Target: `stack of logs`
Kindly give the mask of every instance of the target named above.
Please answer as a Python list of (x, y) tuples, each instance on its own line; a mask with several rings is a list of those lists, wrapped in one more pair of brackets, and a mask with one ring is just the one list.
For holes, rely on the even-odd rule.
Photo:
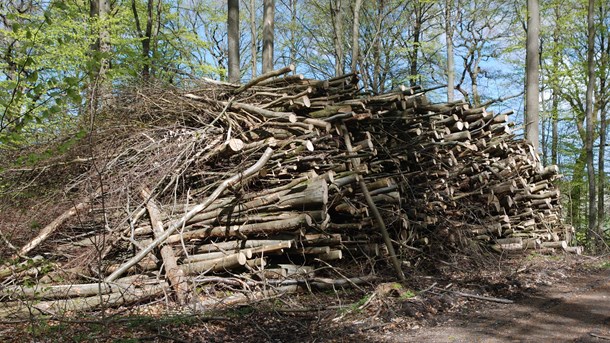
[[(459, 102), (431, 104), (420, 87), (401, 87), (381, 95), (360, 94), (356, 73), (321, 81), (304, 79), (302, 75), (284, 75), (293, 70), (292, 66), (265, 75), (242, 86), (215, 82), (216, 95), (197, 91), (174, 93), (168, 101), (185, 103), (194, 109), (205, 107), (231, 120), (233, 136), (222, 126), (216, 142), (194, 156), (196, 166), (186, 171), (191, 181), (204, 176), (208, 186), (211, 179), (217, 190), (192, 187), (191, 197), (199, 200), (178, 206), (158, 203), (145, 186), (138, 190), (146, 205), (130, 218), (131, 228), (121, 229), (105, 239), (103, 268), (96, 275), (103, 283), (52, 286), (52, 275), (31, 294), (43, 298), (82, 298), (62, 303), (62, 309), (83, 309), (102, 300), (92, 295), (101, 292), (120, 303), (128, 302), (127, 293), (136, 298), (156, 295), (170, 285), (182, 302), (192, 285), (201, 287), (225, 275), (249, 274), (248, 281), (239, 281), (253, 287), (264, 281), (266, 285), (293, 286), (305, 279), (327, 285), (335, 282), (315, 280), (315, 267), (358, 256), (384, 258), (389, 250), (382, 239), (381, 226), (388, 230), (399, 259), (406, 260), (415, 253), (487, 246), (499, 252), (535, 249), (542, 251), (558, 248), (576, 252), (580, 249), (566, 245), (571, 230), (560, 222), (560, 191), (552, 184), (558, 173), (557, 166), (542, 167), (537, 154), (528, 143), (516, 139), (507, 120), (510, 112), (497, 114)], [(0, 269), (0, 279), (23, 274), (37, 264), (16, 265)], [(56, 248), (60, 250), (102, 241), (98, 234)], [(15, 301), (12, 295), (20, 286), (0, 288), (0, 299)], [(217, 169), (217, 165), (233, 165), (232, 173)], [(56, 301), (36, 307), (57, 310)], [(356, 283), (367, 279), (361, 277), (349, 281)], [(378, 211), (382, 224), (373, 214)], [(16, 302), (7, 308), (18, 309)]]

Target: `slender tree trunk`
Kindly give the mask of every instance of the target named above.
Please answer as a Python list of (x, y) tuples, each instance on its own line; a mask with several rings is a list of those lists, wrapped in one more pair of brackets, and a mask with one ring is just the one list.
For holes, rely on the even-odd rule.
[(240, 79), (240, 64), (239, 29), (239, 0), (228, 0), (228, 13), (227, 18), (228, 40), (228, 74), (229, 82), (234, 83), (239, 83)]
[(357, 69), (359, 57), (359, 36), (360, 22), (359, 22), (361, 6), (362, 6), (363, 0), (356, 0), (354, 7), (353, 17), (352, 36), (352, 50), (351, 71), (355, 72)]
[(454, 62), (453, 36), (454, 30), (452, 14), (453, 12), (453, 0), (445, 0), (445, 19), (444, 17), (445, 25), (446, 48), (447, 50), (447, 67), (446, 71), (447, 77), (447, 101), (450, 102), (454, 100), (455, 71)]
[[(297, 0), (290, 0), (291, 25), (290, 34), (290, 41), (291, 39), (290, 48), (290, 63), (296, 66), (297, 52), (296, 34), (297, 28)], [(296, 69), (292, 72), (296, 74)]]
[(154, 0), (147, 0), (147, 17), (145, 30), (143, 33), (142, 30), (141, 25), (137, 8), (137, 4), (136, 0), (132, 0), (131, 5), (137, 32), (138, 35), (141, 40), (142, 48), (142, 52), (143, 64), (141, 74), (144, 81), (148, 81), (150, 76), (151, 62), (151, 55), (150, 57), (153, 22), (153, 16)]
[(572, 174), (572, 181), (570, 187), (570, 191), (569, 195), (570, 203), (568, 216), (571, 224), (575, 227), (577, 232), (582, 232), (583, 228), (582, 223), (583, 225), (581, 214), (585, 211), (581, 211), (585, 169), (586, 163), (586, 151), (581, 150), (575, 162)]
[(344, 61), (343, 38), (344, 33), (343, 30), (343, 7), (342, 0), (330, 0), (329, 2), (334, 32), (333, 38), (334, 42), (335, 58), (335, 76), (338, 76), (344, 74)]
[(266, 73), (273, 70), (274, 58), (274, 17), (275, 9), (274, 0), (264, 0), (263, 31), (263, 40), (262, 63), (262, 72)]
[(600, 237), (596, 237), (597, 228), (596, 219), (597, 221), (596, 192), (596, 185), (594, 165), (593, 145), (594, 127), (594, 117), (593, 94), (595, 86), (595, 67), (594, 52), (595, 36), (594, 13), (594, 0), (588, 0), (588, 14), (587, 18), (588, 34), (587, 62), (588, 70), (588, 79), (586, 95), (586, 142), (585, 147), (587, 159), (587, 167), (589, 194), (589, 204), (588, 229), (589, 237), (595, 237), (594, 241), (592, 245), (594, 254), (596, 252)]
[(551, 164), (555, 165), (558, 164), (558, 149), (559, 135), (558, 131), (559, 113), (558, 109), (559, 107), (559, 97), (554, 90), (552, 97), (552, 110), (551, 108), (552, 116), (552, 131), (551, 136), (552, 134), (551, 141)]
[(423, 17), (423, 4), (419, 1), (415, 1), (414, 3), (416, 15), (415, 19), (413, 35), (413, 50), (410, 61), (410, 85), (415, 86), (418, 82), (418, 57), (420, 44), (421, 34), (421, 29)]
[(255, 0), (250, 0), (250, 24), (251, 46), (250, 44), (251, 52), (251, 65), (252, 79), (256, 78), (257, 72), (257, 38), (256, 15), (256, 7)]
[(142, 41), (142, 45), (143, 49), (142, 53), (144, 60), (144, 64), (142, 74), (143, 79), (146, 81), (150, 79), (151, 60), (150, 51), (152, 34), (153, 14), (154, 0), (148, 0), (147, 5), (147, 19), (145, 32), (144, 37)]
[(90, 16), (99, 20), (103, 25), (99, 26), (98, 38), (92, 48), (95, 55), (94, 58), (96, 62), (93, 72), (91, 74), (91, 81), (89, 94), (93, 103), (91, 105), (93, 109), (97, 109), (101, 98), (103, 106), (109, 95), (106, 79), (106, 75), (110, 65), (107, 55), (110, 51), (110, 34), (107, 21), (110, 11), (110, 5), (108, 0), (90, 0)]
[(468, 69), (468, 73), (471, 80), (472, 101), (475, 107), (480, 105), (481, 104), (481, 100), (480, 95), (478, 91), (478, 77), (479, 71), (478, 64), (478, 60), (475, 60), (471, 66), (472, 67)]
[[(598, 202), (597, 235), (601, 237), (599, 247), (601, 253), (604, 249), (603, 241), (604, 233), (604, 227), (606, 219), (605, 210), (605, 186), (606, 182), (605, 177), (605, 149), (607, 141), (606, 130), (607, 132), (607, 119), (608, 91), (607, 87), (608, 67), (610, 51), (610, 40), (607, 36), (607, 26), (602, 22), (603, 29), (600, 32), (600, 41), (602, 49), (600, 68), (600, 84), (598, 97), (600, 105), (600, 125), (598, 167)], [(606, 5), (603, 1), (600, 5), (600, 17), (605, 19), (608, 15)]]
[(539, 152), (539, 45), (540, 18), (539, 11), (539, 5), (538, 0), (527, 0), (527, 32), (526, 55), (526, 139), (533, 145), (535, 150)]
[[(380, 83), (381, 63), (381, 38), (378, 36), (374, 38), (373, 59), (373, 68), (372, 83), (371, 83), (373, 91), (380, 94), (382, 87)], [(377, 22), (376, 31), (381, 35), (382, 20), (385, 9), (384, 10), (385, 0), (379, 0), (377, 8)]]
[(551, 107), (552, 121), (551, 155), (551, 163), (555, 165), (558, 164), (558, 148), (559, 134), (558, 130), (559, 114), (559, 95), (560, 91), (557, 73), (559, 69), (559, 54), (557, 53), (559, 44), (560, 27), (559, 23), (560, 19), (560, 7), (556, 5), (554, 10), (555, 20), (555, 27), (553, 31), (553, 47), (552, 68), (553, 72), (551, 73), (552, 101)]

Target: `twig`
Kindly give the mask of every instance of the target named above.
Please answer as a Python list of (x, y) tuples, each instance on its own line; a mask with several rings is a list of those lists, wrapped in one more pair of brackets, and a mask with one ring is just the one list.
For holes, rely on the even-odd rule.
[(513, 301), (508, 299), (492, 297), (482, 296), (474, 294), (466, 293), (457, 291), (445, 290), (441, 290), (446, 292), (450, 292), (456, 295), (468, 298), (472, 298), (474, 299), (492, 302), (494, 302), (506, 304), (512, 304), (515, 302)]

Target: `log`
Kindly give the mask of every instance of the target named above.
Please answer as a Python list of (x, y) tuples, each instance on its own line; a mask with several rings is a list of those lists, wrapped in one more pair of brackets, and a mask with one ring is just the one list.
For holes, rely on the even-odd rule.
[(260, 247), (267, 246), (273, 246), (287, 244), (294, 245), (294, 240), (264, 239), (254, 239), (256, 240), (236, 241), (232, 241), (213, 243), (209, 244), (201, 245), (196, 248), (197, 252), (201, 253), (222, 252), (234, 252), (241, 249), (248, 249), (252, 250)]
[[(219, 251), (217, 252), (212, 252), (201, 254), (190, 255), (185, 258), (182, 263), (184, 264), (188, 264), (196, 262), (205, 261), (216, 259), (229, 256), (237, 252)], [(252, 249), (243, 249), (238, 251), (244, 254), (248, 259), (252, 258)]]
[(21, 286), (12, 286), (0, 290), (0, 297), (19, 298), (42, 300), (92, 296), (96, 295), (122, 292), (126, 292), (130, 289), (135, 288), (139, 280), (145, 280), (147, 276), (141, 275), (135, 275), (119, 279), (114, 282), (110, 283), (103, 282), (99, 283), (73, 284), (65, 285), (57, 285), (37, 284), (31, 287)]
[[(184, 277), (184, 273), (178, 266), (176, 257), (172, 248), (170, 245), (165, 244), (160, 249), (161, 256), (163, 260), (166, 277), (174, 290), (179, 303), (184, 305), (187, 301), (188, 291), (188, 285)], [(164, 232), (159, 208), (152, 198), (150, 190), (143, 186), (140, 190), (141, 195), (146, 204), (154, 236), (158, 238), (162, 236)]]
[(4, 266), (0, 271), (0, 280), (5, 278), (10, 275), (18, 273), (28, 269), (34, 266), (40, 265), (44, 262), (44, 258), (38, 254), (37, 256), (17, 264), (18, 265), (12, 265)]
[(541, 246), (544, 248), (561, 248), (565, 251), (568, 247), (568, 245), (566, 241), (558, 241), (556, 242), (542, 242)]
[(214, 227), (189, 231), (170, 236), (166, 239), (167, 243), (176, 243), (185, 240), (201, 239), (211, 237), (251, 237), (255, 235), (267, 235), (285, 231), (293, 231), (303, 227), (308, 227), (314, 225), (310, 216), (306, 214), (301, 214), (285, 219), (259, 223), (237, 225), (233, 225), (226, 227)]
[(102, 304), (107, 307), (112, 307), (123, 306), (135, 302), (140, 302), (152, 297), (162, 295), (168, 286), (165, 282), (155, 284), (147, 285), (125, 292), (120, 292), (98, 295), (89, 297), (65, 299), (56, 301), (44, 301), (32, 304), (24, 303), (6, 303), (0, 309), (0, 317), (5, 317), (9, 316), (14, 317), (29, 317), (33, 314), (51, 315), (58, 316), (68, 312), (79, 312), (98, 308)]
[(203, 274), (210, 272), (217, 272), (230, 270), (236, 267), (242, 266), (246, 264), (247, 260), (246, 256), (243, 252), (240, 252), (229, 255), (209, 260), (205, 260), (196, 262), (188, 263), (183, 264), (180, 266), (186, 275)]
[(332, 250), (328, 253), (324, 254), (320, 254), (316, 257), (319, 259), (325, 261), (331, 261), (341, 259), (343, 258), (342, 250)]
[(577, 255), (581, 255), (584, 250), (585, 249), (581, 246), (568, 246), (562, 249), (565, 249), (563, 250), (569, 253), (573, 253)]

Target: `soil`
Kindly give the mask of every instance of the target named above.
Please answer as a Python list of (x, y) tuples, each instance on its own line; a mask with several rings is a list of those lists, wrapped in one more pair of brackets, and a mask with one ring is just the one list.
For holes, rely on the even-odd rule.
[(552, 342), (610, 342), (610, 267), (600, 270), (586, 268), (567, 271), (559, 267), (555, 270), (540, 270), (541, 275), (548, 278), (531, 294), (524, 294), (512, 304), (500, 304), (492, 303), (484, 304), (464, 313), (439, 319), (436, 324), (405, 332), (395, 332), (378, 335), (378, 341), (383, 342)]
[[(0, 321), (0, 342), (245, 342), (542, 342), (610, 342), (610, 259), (568, 255), (561, 257), (533, 256), (499, 261), (498, 266), (475, 269), (465, 265), (448, 263), (430, 275), (413, 272), (407, 285), (399, 285), (393, 282), (380, 282), (367, 288), (286, 296), (233, 309), (194, 314), (183, 309), (174, 315), (167, 313), (167, 305), (124, 308), (101, 321), (99, 317), (59, 318), (52, 320)], [(463, 295), (480, 296), (483, 300)]]

